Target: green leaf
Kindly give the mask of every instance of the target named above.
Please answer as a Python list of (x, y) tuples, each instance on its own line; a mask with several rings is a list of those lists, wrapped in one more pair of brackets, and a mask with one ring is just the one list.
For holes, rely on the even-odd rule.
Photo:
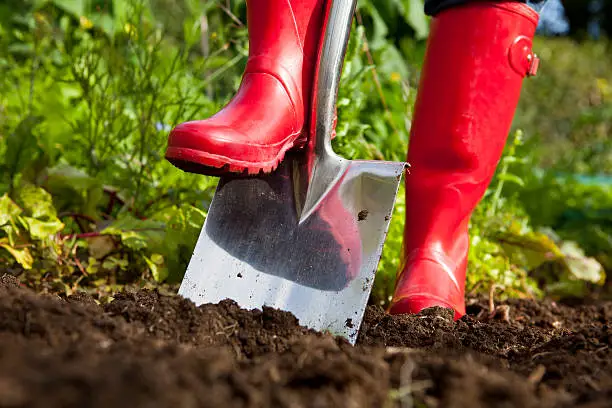
[(89, 252), (90, 260), (102, 259), (109, 254), (115, 249), (115, 245), (114, 238), (108, 235), (101, 235), (99, 236), (89, 237), (84, 239), (87, 243), (87, 247)]
[(518, 163), (520, 164), (524, 164), (528, 163), (528, 160), (525, 158), (520, 158), (513, 156), (505, 156), (504, 158), (503, 156), (502, 162), (506, 164), (514, 164)]
[(389, 30), (388, 26), (376, 7), (368, 3), (364, 3), (364, 7), (372, 19), (372, 34), (369, 39), (369, 44), (371, 49), (375, 50), (380, 47), (387, 43), (385, 40)]
[(546, 291), (549, 296), (554, 297), (584, 297), (586, 293), (585, 281), (576, 280), (562, 279), (561, 280), (548, 283), (546, 286)]
[(13, 54), (20, 54), (27, 55), (34, 51), (34, 47), (33, 44), (29, 43), (13, 43), (8, 46), (8, 51)]
[(104, 197), (104, 189), (101, 180), (89, 176), (86, 172), (66, 164), (61, 164), (47, 170), (47, 175), (45, 184), (45, 188), (53, 195), (57, 204), (58, 208), (75, 210), (87, 215), (97, 218), (98, 216), (96, 209)]
[(164, 263), (164, 257), (160, 254), (155, 253), (151, 255), (151, 261), (158, 265), (160, 265)]
[(8, 171), (6, 174), (13, 177), (22, 171), (37, 155), (36, 153), (38, 149), (36, 137), (34, 133), (35, 128), (45, 119), (41, 116), (29, 115), (19, 123), (13, 132), (9, 133), (6, 139), (6, 150), (4, 156), (5, 166)]
[(8, 195), (4, 194), (0, 199), (0, 226), (8, 224), (13, 218), (21, 213), (22, 209), (10, 199)]
[(163, 266), (163, 257), (158, 254), (152, 254), (151, 258), (143, 257), (148, 266), (150, 270), (155, 281), (160, 283), (166, 280), (169, 275), (168, 269)]
[(128, 18), (129, 6), (129, 2), (125, 1), (113, 1), (113, 11), (115, 23), (117, 27), (122, 27), (125, 22), (127, 22)]
[(87, 273), (92, 275), (97, 273), (99, 271), (100, 265), (100, 264), (96, 258), (90, 257), (89, 256), (86, 269)]
[(0, 240), (0, 247), (3, 248), (11, 254), (12, 256), (24, 269), (29, 270), (31, 269), (34, 261), (32, 256), (28, 248), (21, 249), (17, 249), (8, 244), (8, 240)]
[(17, 200), (27, 214), (33, 218), (43, 220), (55, 221), (57, 218), (57, 213), (55, 209), (51, 195), (46, 191), (39, 187), (31, 185), (27, 185), (18, 190)]
[(586, 257), (583, 250), (579, 247), (577, 243), (568, 240), (561, 245), (561, 250), (565, 256), (564, 261), (569, 271), (574, 279), (580, 280), (597, 284), (602, 285), (605, 281), (606, 276), (602, 265), (598, 261), (593, 258)]
[(384, 47), (380, 55), (380, 61), (376, 66), (377, 71), (386, 75), (390, 76), (393, 74), (399, 74), (401, 78), (407, 78), (410, 74), (409, 69), (401, 53), (396, 47), (390, 45), (385, 47)]
[(523, 267), (528, 270), (536, 268), (545, 262), (557, 259), (563, 256), (562, 252), (556, 244), (545, 234), (533, 232), (522, 233), (512, 229), (506, 231), (494, 233), (493, 236), (499, 243), (506, 253), (512, 262)]
[(164, 262), (170, 280), (180, 282), (182, 276), (189, 261), (203, 224), (206, 217), (206, 213), (198, 208), (188, 205), (166, 209), (155, 215), (157, 219), (163, 220), (166, 226), (165, 237), (164, 241), (158, 246), (149, 248), (164, 255)]
[(516, 184), (522, 187), (526, 186), (525, 185), (525, 182), (519, 177), (515, 175), (506, 173), (504, 174), (499, 174), (497, 177), (498, 179)]
[(52, 188), (69, 187), (76, 191), (82, 192), (100, 184), (100, 182), (82, 170), (66, 164), (60, 164), (47, 170), (47, 179), (46, 184)]
[(413, 29), (415, 30), (417, 39), (423, 39), (427, 37), (429, 33), (429, 28), (427, 16), (424, 13), (424, 5), (423, 0), (408, 0), (407, 13), (405, 16), (406, 21), (410, 24)]
[(117, 267), (122, 270), (124, 270), (129, 266), (129, 262), (127, 260), (114, 257), (107, 257), (102, 264), (102, 267), (108, 270), (111, 270), (116, 268)]
[(92, 13), (91, 16), (91, 20), (94, 26), (101, 29), (104, 33), (110, 37), (114, 35), (116, 29), (117, 29), (115, 21), (112, 17), (107, 14), (103, 13)]
[(114, 235), (120, 237), (123, 244), (129, 248), (135, 250), (141, 250), (155, 246), (160, 246), (164, 239), (165, 233), (165, 227), (163, 223), (155, 220), (142, 220), (135, 218), (131, 215), (127, 215), (115, 221), (110, 225), (100, 232), (101, 234)]
[(48, 238), (60, 232), (66, 225), (56, 218), (48, 221), (42, 221), (35, 218), (29, 217), (21, 217), (27, 225), (28, 231), (30, 235), (33, 239), (39, 240), (43, 240)]
[(78, 18), (85, 15), (87, 10), (87, 0), (52, 0), (51, 2), (60, 8), (67, 12), (72, 14)]

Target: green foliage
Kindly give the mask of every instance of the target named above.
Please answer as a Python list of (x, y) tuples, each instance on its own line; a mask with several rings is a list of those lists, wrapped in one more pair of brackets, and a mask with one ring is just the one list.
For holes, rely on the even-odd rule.
[[(559, 240), (565, 240), (577, 243), (584, 252), (586, 256), (593, 258), (602, 265), (609, 276), (612, 271), (612, 259), (610, 255), (612, 251), (612, 185), (607, 178), (566, 176), (550, 172), (533, 173), (528, 179), (527, 187), (517, 193), (517, 197), (521, 200), (534, 225), (540, 228), (549, 228), (554, 229), (554, 236)], [(556, 272), (552, 276), (544, 277), (550, 281), (556, 279)], [(571, 246), (567, 250), (576, 251)], [(546, 200), (541, 199), (546, 196)]]
[(50, 196), (46, 191), (31, 185), (26, 185), (16, 193), (17, 203), (6, 194), (0, 198), (0, 247), (5, 251), (0, 251), (0, 258), (18, 264), (24, 269), (28, 270), (32, 269), (35, 260), (49, 250), (58, 250), (52, 237), (63, 229), (64, 225), (58, 218)]
[[(203, 222), (217, 179), (183, 173), (163, 159), (169, 128), (181, 122), (213, 115), (236, 93), (248, 53), (244, 1), (154, 0), (31, 0), (0, 4), (0, 240), (0, 266), (24, 275), (30, 284), (55, 284), (70, 292), (76, 288), (150, 281), (162, 283), (180, 283)], [(485, 200), (479, 205), (470, 226), (468, 290), (488, 292), (494, 285), (504, 296), (561, 295), (582, 293), (590, 285), (600, 285), (605, 277), (600, 265), (612, 270), (610, 227), (606, 206), (595, 208), (587, 203), (594, 194), (599, 203), (611, 203), (612, 193), (567, 183), (558, 193), (558, 179), (538, 179), (527, 166), (520, 136), (511, 143)], [(350, 159), (404, 160), (428, 25), (421, 0), (360, 0), (344, 67), (338, 101), (338, 124), (335, 151)], [(590, 75), (594, 68), (582, 63), (574, 65), (573, 44), (552, 40), (540, 43), (544, 62), (541, 77), (528, 83), (516, 124), (535, 136), (528, 143), (549, 137), (572, 146), (596, 139), (596, 146), (570, 153), (557, 151), (556, 167), (572, 171), (594, 162), (604, 170), (608, 163), (609, 71), (605, 69), (605, 46), (593, 45), (585, 51), (598, 58), (596, 80), (564, 92), (568, 71), (575, 77)], [(373, 293), (373, 301), (385, 304), (389, 299), (399, 267), (406, 205), (402, 188), (399, 194)], [(564, 210), (582, 210), (576, 222)], [(540, 166), (550, 164), (545, 156), (538, 156)], [(544, 190), (552, 199), (540, 203)], [(580, 220), (587, 220), (588, 228), (580, 227)]]
[(609, 136), (612, 131), (612, 71), (610, 67), (612, 63), (611, 43), (607, 41), (589, 41), (578, 43), (566, 38), (535, 38), (534, 47), (542, 61), (537, 76), (525, 81), (518, 111), (515, 117), (515, 126), (522, 129), (530, 138), (528, 142), (534, 160), (533, 165), (542, 168), (571, 173), (590, 174), (608, 173), (612, 171), (612, 141)]
[(40, 1), (27, 3), (12, 19), (3, 20), (2, 31), (12, 33), (0, 57), (2, 73), (0, 99), (2, 137), (0, 141), (1, 192), (5, 192), (3, 203), (2, 263), (28, 270), (28, 276), (35, 281), (42, 279), (72, 286), (77, 283), (94, 285), (103, 282), (130, 282), (148, 272), (158, 281), (177, 281), (181, 277), (196, 237), (205, 215), (194, 206), (205, 208), (214, 190), (216, 180), (180, 172), (163, 159), (168, 129), (174, 124), (212, 113), (218, 105), (204, 94), (202, 81), (194, 72), (205, 64), (204, 59), (189, 52), (189, 44), (178, 47), (152, 19), (150, 9), (144, 1), (117, 3), (107, 10), (100, 2), (78, 1)]
[[(472, 242), (469, 259), (470, 269), (467, 286), (474, 289), (483, 284), (493, 285), (502, 290), (503, 296), (512, 296), (539, 295), (544, 293), (550, 296), (584, 295), (590, 284), (602, 285), (605, 281), (606, 275), (602, 264), (595, 259), (588, 257), (580, 247), (567, 236), (565, 240), (538, 222), (538, 218), (530, 217), (526, 209), (526, 201), (518, 194), (503, 195), (502, 191), (508, 182), (514, 185), (514, 192), (523, 193), (534, 184), (526, 176), (520, 177), (521, 167), (529, 163), (526, 159), (517, 157), (517, 151), (523, 144), (523, 136), (521, 131), (517, 131), (504, 156), (494, 182), (473, 216), (470, 231)], [(537, 200), (540, 204), (545, 195), (540, 195)], [(510, 168), (516, 168), (516, 173), (511, 173)]]

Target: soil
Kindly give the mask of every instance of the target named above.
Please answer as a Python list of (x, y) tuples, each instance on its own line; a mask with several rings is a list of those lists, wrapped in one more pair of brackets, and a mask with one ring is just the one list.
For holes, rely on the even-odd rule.
[(471, 300), (467, 316), (454, 323), (451, 311), (434, 308), (413, 316), (388, 316), (381, 308), (369, 306), (357, 345), (303, 328), (292, 315), (272, 309), (245, 311), (231, 301), (197, 307), (187, 300), (147, 290), (118, 293), (112, 302), (104, 305), (84, 294), (67, 297), (36, 293), (21, 286), (16, 279), (6, 275), (0, 280), (0, 407), (352, 407), (612, 407), (612, 302), (573, 304), (519, 300), (506, 302), (491, 316), (485, 300)]

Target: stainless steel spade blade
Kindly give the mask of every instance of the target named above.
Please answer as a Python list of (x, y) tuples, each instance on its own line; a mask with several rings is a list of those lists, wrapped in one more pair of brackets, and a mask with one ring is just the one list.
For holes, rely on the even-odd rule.
[(307, 327), (340, 335), (355, 343), (370, 293), (388, 229), (398, 189), (406, 163), (396, 162), (347, 160), (333, 153), (331, 138), (338, 87), (356, 0), (333, 0), (328, 11), (328, 20), (319, 61), (316, 90), (313, 96), (314, 112), (312, 137), (305, 152), (288, 154), (277, 170), (268, 175), (253, 177), (222, 177), (220, 181), (180, 289), (179, 294), (194, 301), (197, 305), (231, 299), (246, 309), (268, 306), (291, 312)]

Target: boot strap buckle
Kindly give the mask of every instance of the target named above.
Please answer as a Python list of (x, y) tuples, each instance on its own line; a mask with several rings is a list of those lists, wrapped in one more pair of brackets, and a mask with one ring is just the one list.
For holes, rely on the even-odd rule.
[(518, 36), (510, 47), (508, 54), (510, 65), (520, 76), (535, 76), (538, 70), (540, 61), (536, 54), (532, 50), (532, 40), (525, 36)]
[(539, 68), (540, 62), (540, 60), (536, 53), (532, 53), (528, 55), (528, 61), (530, 61), (530, 65), (529, 69), (527, 73), (527, 76), (535, 76), (537, 73)]

